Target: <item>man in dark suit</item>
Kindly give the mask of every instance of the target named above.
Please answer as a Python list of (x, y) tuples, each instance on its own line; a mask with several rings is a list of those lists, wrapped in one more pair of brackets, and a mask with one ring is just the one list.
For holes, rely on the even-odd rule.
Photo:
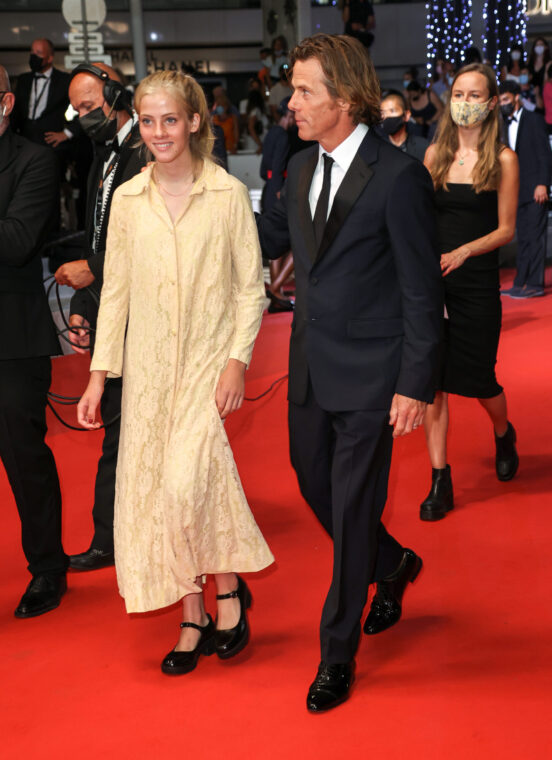
[(56, 148), (76, 134), (81, 134), (77, 122), (68, 122), (65, 115), (69, 105), (68, 90), (70, 75), (53, 67), (54, 51), (53, 43), (46, 39), (37, 39), (32, 42), (29, 64), (32, 71), (19, 75), (15, 94), (16, 100), (12, 121), (13, 129), (37, 144), (48, 144)]
[(544, 120), (541, 115), (523, 108), (521, 100), (521, 88), (517, 82), (506, 80), (499, 85), (500, 106), (505, 122), (504, 142), (517, 152), (519, 161), (520, 175), (519, 198), (516, 225), (517, 244), (516, 271), (513, 287), (501, 293), (516, 299), (525, 299), (544, 295), (544, 276), (546, 253), (548, 217), (548, 191), (552, 176), (552, 154)]
[(403, 548), (385, 529), (380, 520), (386, 499), (393, 436), (403, 435), (421, 425), (426, 405), (433, 400), (435, 371), (443, 305), (441, 274), (436, 249), (432, 182), (424, 166), (380, 139), (369, 125), (380, 121), (379, 87), (373, 66), (363, 46), (352, 37), (321, 34), (305, 40), (291, 52), (293, 95), (289, 107), (294, 111), (300, 138), (320, 143), (291, 158), (286, 184), (276, 205), (258, 220), (263, 254), (276, 257), (294, 249), (297, 304), (291, 334), (288, 395), (291, 460), (298, 477), (301, 492), (334, 541), (333, 577), (323, 610), (320, 629), (322, 663), (307, 696), (307, 708), (315, 712), (332, 708), (348, 697), (369, 583), (378, 582), (377, 593), (365, 626), (366, 633), (378, 633), (398, 621), (405, 584), (414, 580), (423, 562), (413, 551)]
[[(69, 323), (75, 330), (73, 337), (75, 351), (82, 353), (93, 349), (93, 337), (98, 313), (111, 200), (115, 189), (138, 173), (146, 163), (144, 152), (139, 147), (139, 129), (133, 122), (129, 95), (124, 89), (116, 72), (104, 64), (99, 63), (89, 66), (84, 64), (73, 71), (69, 92), (71, 103), (78, 113), (83, 129), (95, 142), (96, 155), (89, 174), (86, 228), (89, 256), (85, 259), (66, 263), (56, 271), (56, 280), (61, 284), (68, 284), (77, 290), (71, 302)], [(103, 421), (107, 424), (96, 478), (93, 513), (94, 535), (89, 550), (70, 557), (70, 568), (77, 570), (91, 570), (113, 564), (113, 512), (116, 468), (119, 438), (122, 384), (119, 378), (106, 383), (101, 409)]]
[(418, 135), (409, 134), (407, 127), (411, 117), (411, 113), (407, 106), (404, 96), (400, 92), (390, 91), (381, 100), (381, 130), (391, 144), (420, 161), (423, 162), (429, 141)]
[(45, 411), (51, 376), (51, 355), (61, 352), (42, 281), (42, 264), (39, 252), (49, 230), (53, 213), (59, 201), (58, 173), (53, 153), (10, 131), (9, 120), (15, 102), (5, 69), (0, 66), (0, 453), (16, 502), (22, 525), (22, 544), (32, 579), (14, 614), (22, 618), (39, 615), (57, 607), (66, 589), (67, 558), (61, 544), (61, 494), (54, 456), (45, 442), (46, 426)]

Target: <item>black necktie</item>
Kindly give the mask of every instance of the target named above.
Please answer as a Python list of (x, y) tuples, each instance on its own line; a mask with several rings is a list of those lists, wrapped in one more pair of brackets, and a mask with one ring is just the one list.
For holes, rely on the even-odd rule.
[(324, 164), (324, 171), (322, 188), (318, 199), (313, 220), (315, 239), (317, 250), (321, 243), (327, 219), (331, 184), (331, 172), (334, 159), (326, 153), (323, 154)]

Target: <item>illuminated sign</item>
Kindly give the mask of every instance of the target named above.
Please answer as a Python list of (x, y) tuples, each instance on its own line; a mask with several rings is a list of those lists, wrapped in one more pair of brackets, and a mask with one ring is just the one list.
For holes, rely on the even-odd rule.
[(533, 8), (527, 10), (527, 15), (530, 16), (543, 15), (547, 15), (552, 13), (552, 0), (533, 0), (534, 4)]
[(65, 68), (70, 70), (79, 64), (86, 61), (101, 62), (111, 65), (111, 56), (104, 52), (103, 35), (98, 30), (104, 22), (106, 17), (106, 6), (104, 0), (63, 0), (62, 11), (64, 17), (71, 29), (68, 35), (69, 53), (64, 60)]

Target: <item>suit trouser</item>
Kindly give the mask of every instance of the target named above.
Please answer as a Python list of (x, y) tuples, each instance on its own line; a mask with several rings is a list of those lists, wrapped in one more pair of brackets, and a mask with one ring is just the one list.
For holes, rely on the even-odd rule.
[[(91, 546), (108, 552), (113, 552), (113, 527), (116, 472), (120, 431), (120, 418), (104, 429), (104, 437), (101, 456), (99, 460), (95, 484), (93, 515), (94, 529), (94, 535)], [(101, 401), (101, 409), (102, 419), (104, 423), (115, 419), (121, 413), (122, 378), (117, 378), (106, 381), (103, 395)]]
[(516, 222), (518, 249), (516, 261), (517, 270), (513, 286), (521, 287), (525, 285), (538, 288), (544, 288), (544, 277), (547, 241), (548, 203), (540, 204), (533, 201), (519, 205)]
[(45, 410), (51, 379), (51, 361), (48, 356), (12, 360), (0, 360), (0, 453), (15, 499), (22, 525), (22, 546), (32, 575), (64, 573), (69, 560), (63, 551), (61, 539), (61, 497), (59, 481), (54, 456), (44, 440), (47, 430)]
[(369, 411), (329, 412), (319, 406), (310, 387), (305, 405), (289, 404), (290, 447), (291, 459), (303, 496), (333, 540), (333, 572), (331, 585), (323, 608), (320, 629), (322, 659), (330, 665), (352, 661), (358, 645), (362, 612), (366, 603), (369, 584), (382, 579), (396, 570), (402, 560), (404, 549), (384, 528), (381, 519), (386, 500), (393, 439), (388, 410)]

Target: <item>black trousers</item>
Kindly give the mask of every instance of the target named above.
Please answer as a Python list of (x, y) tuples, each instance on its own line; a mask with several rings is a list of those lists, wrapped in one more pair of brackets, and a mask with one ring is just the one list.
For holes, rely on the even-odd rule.
[(61, 537), (61, 493), (55, 461), (52, 452), (45, 442), (47, 428), (45, 414), (47, 395), (51, 380), (51, 361), (49, 357), (39, 357), (13, 360), (0, 360), (0, 457), (4, 465), (15, 498), (21, 521), (23, 550), (28, 562), (28, 569), (32, 575), (65, 573), (69, 560), (63, 551)]
[(386, 500), (393, 439), (388, 410), (367, 411), (329, 412), (319, 406), (310, 387), (305, 405), (289, 404), (289, 422), (291, 459), (303, 496), (333, 540), (334, 549), (332, 582), (323, 608), (320, 628), (321, 658), (329, 664), (347, 663), (354, 658), (360, 636), (362, 611), (366, 603), (369, 584), (382, 579), (396, 570), (402, 560), (404, 549), (386, 530), (381, 521)]
[(516, 263), (517, 270), (513, 286), (522, 287), (526, 285), (530, 287), (543, 288), (547, 242), (548, 204), (539, 204), (533, 201), (532, 202), (519, 205), (517, 214), (516, 225), (518, 248)]
[[(113, 526), (116, 471), (120, 431), (120, 419), (104, 428), (104, 438), (96, 476), (93, 509), (94, 535), (91, 546), (109, 552), (113, 551)], [(101, 412), (104, 423), (115, 419), (121, 413), (122, 378), (107, 380), (101, 402)]]

